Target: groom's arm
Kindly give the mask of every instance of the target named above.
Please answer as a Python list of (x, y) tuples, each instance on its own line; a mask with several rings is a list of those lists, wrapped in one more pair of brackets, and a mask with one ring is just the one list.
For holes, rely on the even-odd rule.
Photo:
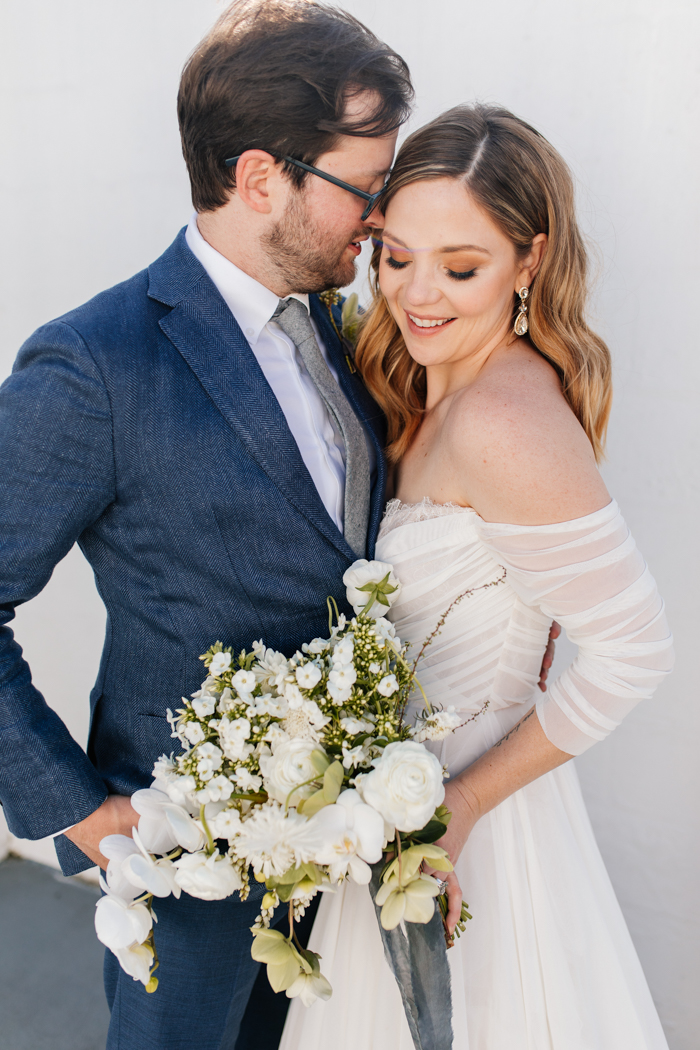
[(0, 388), (0, 797), (9, 828), (18, 837), (37, 839), (78, 823), (102, 805), (107, 793), (103, 780), (61, 720), (32, 684), (29, 668), (9, 626), (16, 606), (36, 596), (48, 581), (56, 564), (66, 555), (81, 534), (114, 499), (114, 467), (111, 412), (105, 384), (81, 336), (66, 323), (54, 322), (35, 333), (21, 350), (12, 374)]

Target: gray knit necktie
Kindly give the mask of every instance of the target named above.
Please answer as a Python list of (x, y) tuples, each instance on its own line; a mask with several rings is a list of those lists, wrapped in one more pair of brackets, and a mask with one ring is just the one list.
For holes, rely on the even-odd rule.
[(298, 299), (281, 300), (272, 318), (292, 341), (298, 350), (309, 374), (327, 408), (335, 420), (344, 440), (346, 453), (346, 468), (344, 510), (344, 535), (348, 544), (359, 557), (365, 557), (370, 503), (370, 476), (369, 457), (363, 427), (333, 376), (318, 345), (306, 307)]

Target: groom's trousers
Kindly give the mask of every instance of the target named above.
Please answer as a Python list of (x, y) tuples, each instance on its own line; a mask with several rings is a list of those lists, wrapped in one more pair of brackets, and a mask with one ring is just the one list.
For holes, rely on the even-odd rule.
[[(249, 929), (258, 913), (265, 887), (252, 882), (249, 901), (240, 903), (237, 894), (223, 901), (205, 902), (183, 893), (178, 902), (172, 897), (155, 901), (157, 946), (160, 962), (156, 975), (160, 983), (155, 993), (147, 993), (143, 985), (126, 975), (111, 952), (105, 951), (104, 986), (112, 1015), (106, 1050), (277, 1050), (289, 1003), (284, 993), (273, 993), (263, 967), (253, 961), (250, 952), (252, 937)], [(302, 943), (307, 944), (318, 902), (314, 902), (295, 929)], [(282, 918), (278, 928), (287, 933), (286, 921)]]

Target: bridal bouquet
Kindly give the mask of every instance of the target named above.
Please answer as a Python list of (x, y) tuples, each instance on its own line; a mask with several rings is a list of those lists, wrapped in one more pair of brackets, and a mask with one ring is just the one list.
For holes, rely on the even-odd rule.
[[(250, 876), (267, 887), (253, 929), (252, 958), (265, 963), (272, 988), (309, 1004), (332, 995), (317, 955), (297, 942), (293, 924), (319, 891), (332, 890), (347, 878), (369, 885), (373, 866), (385, 859), (375, 900), (385, 931), (403, 923), (430, 923), (441, 883), (421, 870), (424, 861), (443, 873), (453, 870), (446, 853), (434, 843), (444, 834), (450, 815), (444, 806), (443, 767), (422, 741), (442, 739), (462, 723), (456, 712), (427, 709), (415, 728), (402, 721), (408, 697), (418, 682), (405, 645), (383, 614), (398, 596), (400, 586), (389, 564), (359, 560), (342, 577), (356, 615), (348, 621), (329, 598), (329, 637), (310, 640), (290, 659), (258, 642), (237, 656), (218, 642), (202, 657), (208, 677), (179, 711), (167, 715), (183, 753), (157, 759), (152, 787), (135, 792), (130, 801), (141, 817), (132, 837), (108, 835), (99, 846), (109, 862), (95, 919), (98, 938), (115, 953), (123, 969), (150, 991), (157, 989), (153, 899), (186, 893), (205, 900), (218, 900), (237, 892), (246, 900)], [(289, 936), (270, 928), (272, 916), (281, 903), (289, 909)]]

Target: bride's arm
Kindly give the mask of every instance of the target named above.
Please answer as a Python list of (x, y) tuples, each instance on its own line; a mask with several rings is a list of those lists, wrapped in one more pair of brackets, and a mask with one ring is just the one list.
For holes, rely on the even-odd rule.
[(476, 821), (510, 795), (606, 736), (639, 700), (650, 695), (671, 666), (671, 638), (655, 584), (615, 503), (611, 502), (598, 473), (585, 435), (560, 395), (542, 383), (528, 389), (524, 378), (512, 397), (488, 398), (469, 419), (472, 441), (460, 441), (454, 454), (470, 484), (462, 502), (471, 503), (482, 518), (477, 527), (481, 540), (507, 572), (508, 582), (521, 600), (559, 621), (580, 650), (577, 658), (505, 737), (447, 785), (447, 804), (454, 814), (443, 844), (455, 861)]

